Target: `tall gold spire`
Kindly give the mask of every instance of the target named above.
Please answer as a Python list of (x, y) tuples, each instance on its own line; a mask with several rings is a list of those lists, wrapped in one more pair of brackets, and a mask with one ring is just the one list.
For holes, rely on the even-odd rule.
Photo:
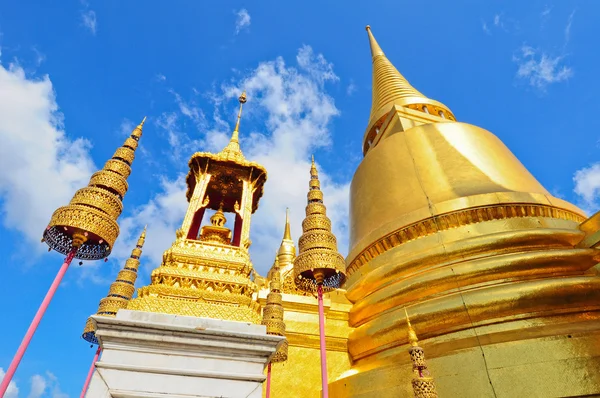
[(239, 142), (239, 128), (242, 112), (243, 104), (247, 102), (245, 91), (244, 90), (238, 99), (240, 104), (237, 119), (236, 124), (229, 143), (218, 155), (222, 157), (225, 160), (235, 160), (237, 161), (245, 159), (240, 147)]
[(339, 287), (345, 280), (345, 260), (337, 250), (337, 239), (331, 231), (331, 221), (326, 215), (326, 208), (323, 202), (323, 193), (320, 189), (320, 183), (313, 155), (310, 172), (311, 176), (309, 185), (310, 189), (307, 195), (306, 217), (303, 222), (303, 233), (299, 239), (299, 254), (294, 261), (294, 271), (296, 284), (302, 290), (316, 290), (318, 284), (323, 284), (324, 290), (330, 290)]
[(438, 397), (433, 379), (430, 375), (425, 359), (424, 351), (418, 344), (418, 338), (416, 333), (412, 327), (406, 308), (404, 308), (406, 317), (408, 332), (408, 339), (411, 346), (409, 349), (409, 353), (413, 364), (413, 372), (416, 374), (412, 381), (412, 385), (415, 398), (436, 398)]
[(44, 233), (43, 240), (53, 249), (61, 253), (66, 254), (70, 252), (73, 245), (73, 236), (81, 234), (85, 236), (84, 242), (75, 255), (76, 258), (91, 260), (106, 258), (110, 253), (114, 243), (119, 234), (119, 228), (116, 221), (123, 209), (122, 200), (128, 189), (127, 179), (131, 172), (131, 167), (146, 118), (144, 118), (121, 147), (117, 149), (112, 158), (108, 160), (102, 169), (91, 176), (88, 186), (77, 191), (73, 197), (69, 205), (58, 208), (54, 213)]
[[(271, 270), (270, 291), (267, 297), (267, 301), (263, 311), (262, 325), (267, 326), (267, 334), (281, 336), (285, 336), (284, 309), (282, 304), (281, 285), (281, 278), (278, 259), (276, 255), (275, 261)], [(272, 358), (270, 362), (282, 362), (287, 360), (288, 352), (288, 343), (286, 339), (279, 347), (277, 351)]]
[[(114, 317), (119, 309), (124, 309), (133, 296), (135, 283), (140, 262), (139, 259), (141, 255), (146, 236), (146, 227), (145, 227), (139, 238), (135, 247), (132, 251), (130, 258), (127, 259), (124, 267), (118, 274), (116, 280), (110, 286), (108, 295), (100, 301), (97, 315)], [(93, 344), (98, 344), (92, 319), (88, 317), (82, 337), (87, 341)]]
[(452, 120), (456, 119), (448, 107), (441, 103), (425, 96), (417, 90), (404, 78), (387, 58), (371, 32), (370, 26), (366, 26), (370, 44), (373, 66), (372, 99), (372, 105), (366, 136), (371, 137), (371, 130), (379, 129), (385, 118), (392, 108), (393, 105), (401, 106), (443, 117)]

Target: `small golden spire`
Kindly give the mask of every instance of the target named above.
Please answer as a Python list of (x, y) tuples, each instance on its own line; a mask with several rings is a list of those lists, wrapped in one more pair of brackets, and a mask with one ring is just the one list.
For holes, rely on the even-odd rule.
[[(267, 329), (267, 334), (281, 336), (285, 336), (284, 309), (282, 304), (281, 283), (281, 278), (278, 258), (276, 255), (274, 263), (270, 271), (271, 277), (269, 286), (271, 290), (267, 296), (267, 301), (263, 311), (262, 325), (265, 325)], [(281, 344), (271, 360), (272, 363), (287, 361), (288, 353), (288, 343), (287, 340)]]
[(117, 220), (123, 209), (122, 201), (128, 189), (127, 179), (131, 172), (131, 167), (142, 131), (145, 118), (125, 141), (123, 145), (116, 150), (112, 158), (105, 163), (103, 169), (93, 174), (87, 186), (77, 191), (68, 205), (58, 208), (54, 213), (44, 233), (44, 240), (52, 249), (67, 255), (75, 244), (80, 245), (75, 257), (80, 259), (93, 260), (108, 257), (119, 234)]
[(323, 202), (323, 193), (320, 189), (320, 183), (313, 155), (310, 173), (311, 177), (309, 184), (310, 189), (307, 195), (306, 217), (305, 221), (310, 219), (311, 223), (303, 222), (303, 233), (299, 240), (299, 254), (294, 261), (294, 267), (295, 283), (299, 289), (307, 291), (315, 291), (318, 285), (322, 285), (325, 291), (340, 287), (345, 278), (345, 261), (337, 249), (337, 239), (331, 231), (331, 221), (326, 215), (326, 208)]
[(403, 309), (405, 309), (406, 321), (407, 321), (408, 333), (409, 343), (414, 347), (418, 346), (418, 338), (416, 334), (416, 333), (412, 327), (406, 308)]
[(283, 240), (292, 240), (290, 227), (289, 214), (289, 208), (286, 208), (286, 217), (284, 233)]
[[(139, 259), (142, 253), (142, 249), (145, 242), (146, 232), (146, 226), (138, 239), (136, 246), (132, 251), (130, 257), (126, 261), (124, 268), (119, 272), (115, 281), (110, 286), (108, 295), (104, 298), (100, 300), (99, 307), (96, 315), (115, 317), (119, 309), (124, 309), (133, 296), (134, 292), (134, 287), (140, 262)], [(93, 344), (98, 344), (92, 319), (88, 317), (82, 337), (87, 341)]]
[(418, 344), (418, 337), (412, 326), (405, 306), (405, 311), (408, 333), (408, 338), (411, 348), (409, 348), (409, 352), (413, 366), (413, 371), (415, 375), (412, 382), (413, 391), (415, 398), (438, 398), (434, 381), (429, 372), (425, 359), (424, 351)]
[(240, 105), (237, 118), (236, 124), (230, 140), (228, 144), (218, 155), (225, 160), (229, 160), (238, 161), (245, 159), (240, 147), (239, 142), (239, 127), (243, 108), (243, 104), (247, 102), (247, 99), (245, 89), (238, 99)]
[(289, 208), (286, 208), (286, 215), (283, 238), (279, 248), (277, 256), (282, 275), (287, 275), (289, 271), (293, 268), (293, 262), (296, 256), (296, 250), (294, 242), (292, 238), (291, 233), (289, 214)]

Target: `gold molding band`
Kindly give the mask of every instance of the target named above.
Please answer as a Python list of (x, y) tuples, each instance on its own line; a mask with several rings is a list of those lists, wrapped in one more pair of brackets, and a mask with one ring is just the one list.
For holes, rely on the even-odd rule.
[(401, 228), (379, 239), (360, 252), (349, 264), (347, 268), (347, 275), (351, 275), (375, 257), (391, 249), (404, 243), (442, 231), (463, 226), (486, 221), (523, 217), (544, 217), (568, 220), (580, 223), (586, 219), (582, 216), (569, 210), (546, 205), (530, 204), (501, 204), (471, 208), (438, 215), (422, 220)]

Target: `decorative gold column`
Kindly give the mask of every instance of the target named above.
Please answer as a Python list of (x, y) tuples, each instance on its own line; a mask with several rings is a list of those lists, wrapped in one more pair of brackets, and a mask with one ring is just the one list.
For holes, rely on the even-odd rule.
[(196, 171), (196, 180), (197, 182), (192, 195), (189, 201), (189, 205), (183, 221), (181, 230), (187, 235), (192, 225), (192, 223), (197, 212), (208, 205), (209, 201), (205, 196), (207, 187), (212, 176), (206, 172)]

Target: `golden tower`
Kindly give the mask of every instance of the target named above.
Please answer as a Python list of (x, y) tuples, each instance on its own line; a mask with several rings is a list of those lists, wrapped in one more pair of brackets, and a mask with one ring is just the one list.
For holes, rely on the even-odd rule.
[[(126, 261), (123, 269), (119, 272), (115, 281), (110, 286), (108, 295), (104, 298), (100, 300), (99, 307), (96, 315), (115, 317), (119, 309), (123, 309), (127, 307), (128, 302), (132, 299), (134, 291), (134, 287), (140, 262), (140, 258), (146, 235), (146, 226), (138, 239), (136, 246), (132, 251), (131, 255)], [(95, 327), (92, 319), (88, 317), (82, 336), (83, 339), (93, 344), (99, 344), (95, 334)]]
[(85, 231), (83, 242), (77, 251), (75, 258), (87, 260), (95, 260), (107, 257), (110, 253), (114, 243), (119, 234), (119, 227), (116, 221), (120, 215), (123, 209), (122, 201), (128, 189), (127, 179), (131, 173), (131, 167), (146, 118), (144, 118), (127, 139), (123, 145), (117, 149), (112, 158), (108, 160), (102, 169), (92, 175), (87, 187), (78, 190), (74, 195), (69, 205), (58, 208), (54, 213), (43, 235), (43, 239), (51, 248), (63, 254), (68, 254), (72, 248), (74, 235), (78, 235), (78, 231)]
[[(164, 253), (162, 264), (151, 273), (151, 285), (138, 289), (138, 296), (129, 303), (127, 309), (257, 323), (261, 323), (261, 307), (253, 298), (257, 286), (251, 279), (253, 268), (248, 251), (251, 244), (249, 233), (252, 213), (257, 209), (267, 175), (264, 167), (245, 158), (239, 146), (239, 129), (242, 106), (247, 100), (244, 92), (239, 98), (240, 106), (235, 129), (227, 146), (217, 154), (202, 152), (194, 154), (189, 161), (190, 170), (187, 176), (187, 197), (189, 205), (181, 227), (177, 232), (175, 243)], [(216, 211), (210, 219), (211, 224), (202, 226), (202, 221), (207, 209)], [(228, 228), (225, 213), (229, 213), (233, 219), (233, 231)]]
[(337, 397), (363, 396), (394, 397), (410, 394), (410, 381), (397, 378), (411, 367), (405, 358), (406, 330), (402, 314), (406, 306), (428, 349), (430, 367), (435, 373), (439, 396), (464, 397), (580, 396), (600, 393), (600, 312), (600, 280), (593, 268), (600, 258), (597, 244), (598, 218), (585, 221), (585, 214), (574, 205), (550, 195), (496, 136), (480, 127), (456, 121), (448, 107), (417, 92), (389, 62), (367, 26), (373, 59), (373, 105), (363, 144), (364, 157), (353, 178), (350, 195), (350, 249), (347, 259), (347, 297), (353, 304), (348, 320), (352, 329), (347, 344), (353, 368), (333, 383), (330, 392)]

